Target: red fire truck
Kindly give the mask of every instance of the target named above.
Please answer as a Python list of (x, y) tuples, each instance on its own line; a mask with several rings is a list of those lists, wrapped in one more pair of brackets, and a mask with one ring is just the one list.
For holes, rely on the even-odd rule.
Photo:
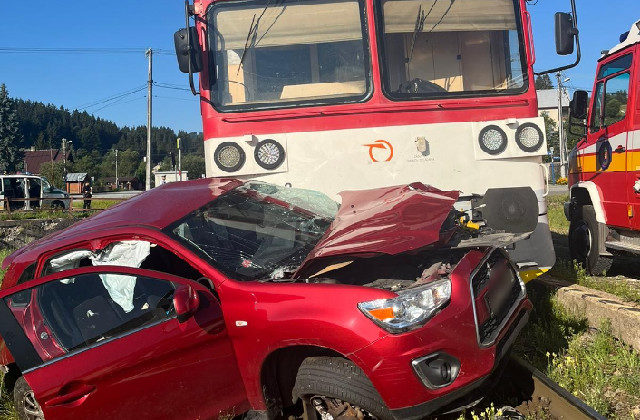
[(591, 274), (600, 275), (611, 266), (614, 255), (618, 253), (640, 254), (640, 63), (640, 20), (632, 25), (631, 30), (621, 35), (620, 43), (604, 54), (599, 62), (590, 104), (586, 91), (575, 91), (571, 106), (571, 120), (586, 120), (586, 124), (576, 123), (572, 127), (581, 126), (584, 136), (570, 154), (570, 201), (565, 206), (565, 212), (570, 222), (569, 242), (572, 257), (583, 263)]
[[(548, 270), (555, 262), (545, 203), (548, 182), (542, 160), (547, 151), (543, 118), (539, 118), (533, 68), (535, 60), (530, 17), (524, 0), (197, 0), (186, 4), (186, 27), (174, 35), (180, 69), (188, 74), (192, 90), (200, 95), (205, 140), (206, 176), (262, 180), (336, 195), (340, 191), (388, 186), (419, 181), (443, 189), (461, 190), (466, 200), (458, 204), (474, 221), (482, 211), (482, 197), (501, 200), (502, 217), (514, 222), (528, 213), (511, 188), (531, 188), (538, 197), (538, 228), (509, 250), (526, 281)], [(556, 46), (559, 54), (573, 54), (578, 36), (574, 1), (572, 13), (556, 13)], [(192, 74), (200, 72), (198, 93)]]

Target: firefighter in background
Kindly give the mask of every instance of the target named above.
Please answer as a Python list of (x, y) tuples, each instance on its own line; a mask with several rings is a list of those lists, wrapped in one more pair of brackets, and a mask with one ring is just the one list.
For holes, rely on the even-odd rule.
[(91, 209), (92, 187), (90, 183), (91, 182), (86, 181), (83, 186), (82, 190), (82, 194), (84, 199), (83, 205), (83, 209)]

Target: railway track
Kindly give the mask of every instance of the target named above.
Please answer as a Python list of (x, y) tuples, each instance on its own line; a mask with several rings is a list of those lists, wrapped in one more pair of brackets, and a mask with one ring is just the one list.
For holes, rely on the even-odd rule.
[(513, 355), (506, 370), (504, 379), (511, 382), (514, 387), (519, 389), (520, 395), (523, 400), (519, 406), (515, 407), (517, 411), (528, 418), (545, 419), (606, 420), (606, 418), (545, 375), (527, 362)]
[[(480, 404), (467, 410), (467, 419), (471, 419), (471, 410), (478, 416), (491, 403), (494, 407), (494, 412), (500, 409), (502, 416), (487, 415), (479, 418), (490, 420), (523, 420), (527, 419), (544, 420), (606, 420), (606, 418), (545, 375), (527, 362), (516, 356), (511, 356), (497, 385), (484, 399)], [(462, 418), (460, 413), (451, 413), (444, 416), (438, 416), (436, 420), (457, 420)]]

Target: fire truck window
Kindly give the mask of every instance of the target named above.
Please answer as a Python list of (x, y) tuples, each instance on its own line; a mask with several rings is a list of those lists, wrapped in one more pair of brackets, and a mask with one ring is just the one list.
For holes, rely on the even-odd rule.
[(604, 82), (599, 82), (596, 86), (590, 124), (590, 131), (593, 132), (597, 131), (601, 128), (602, 122), (602, 99), (604, 87)]
[(609, 126), (625, 119), (627, 109), (628, 95), (630, 76), (628, 72), (614, 77), (606, 81), (606, 85), (604, 101), (604, 125)]
[(350, 102), (363, 98), (368, 90), (368, 58), (363, 24), (361, 3), (351, 0), (283, 0), (276, 2), (265, 0), (254, 0), (247, 2), (222, 2), (214, 4), (209, 13), (211, 44), (215, 46), (216, 82), (214, 86), (213, 102), (219, 108), (239, 108), (276, 107), (288, 103), (312, 102), (317, 103)]
[(603, 65), (600, 69), (598, 73), (598, 79), (601, 79), (628, 69), (631, 67), (633, 55), (628, 54), (610, 62)]
[(386, 69), (384, 84), (387, 95), (393, 98), (402, 99), (476, 93), (493, 93), (509, 91), (521, 91), (526, 89), (526, 60), (524, 56), (524, 43), (520, 34), (519, 6), (515, 0), (381, 0), (382, 21), (378, 30), (382, 30), (384, 41), (383, 65)]

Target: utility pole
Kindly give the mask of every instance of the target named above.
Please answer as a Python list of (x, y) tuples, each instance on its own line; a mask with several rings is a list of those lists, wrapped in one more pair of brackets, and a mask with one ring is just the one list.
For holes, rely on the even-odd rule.
[(66, 177), (66, 172), (67, 174), (66, 167), (66, 145), (67, 141), (66, 138), (63, 138), (62, 140), (63, 158), (63, 177)]
[(561, 71), (556, 74), (557, 78), (558, 98), (558, 120), (559, 140), (560, 170), (561, 176), (566, 178), (567, 176), (566, 142), (564, 136), (563, 108), (562, 87), (562, 76)]
[(146, 165), (146, 190), (151, 190), (151, 141), (152, 119), (152, 97), (153, 79), (152, 75), (153, 63), (153, 51), (150, 47), (145, 54), (148, 59), (148, 88), (147, 133), (147, 142)]
[(115, 149), (115, 177), (116, 191), (119, 187), (118, 166), (118, 149)]
[(178, 167), (179, 181), (182, 181), (181, 164), (181, 149), (180, 140), (181, 140), (178, 136), (177, 140), (178, 158)]

